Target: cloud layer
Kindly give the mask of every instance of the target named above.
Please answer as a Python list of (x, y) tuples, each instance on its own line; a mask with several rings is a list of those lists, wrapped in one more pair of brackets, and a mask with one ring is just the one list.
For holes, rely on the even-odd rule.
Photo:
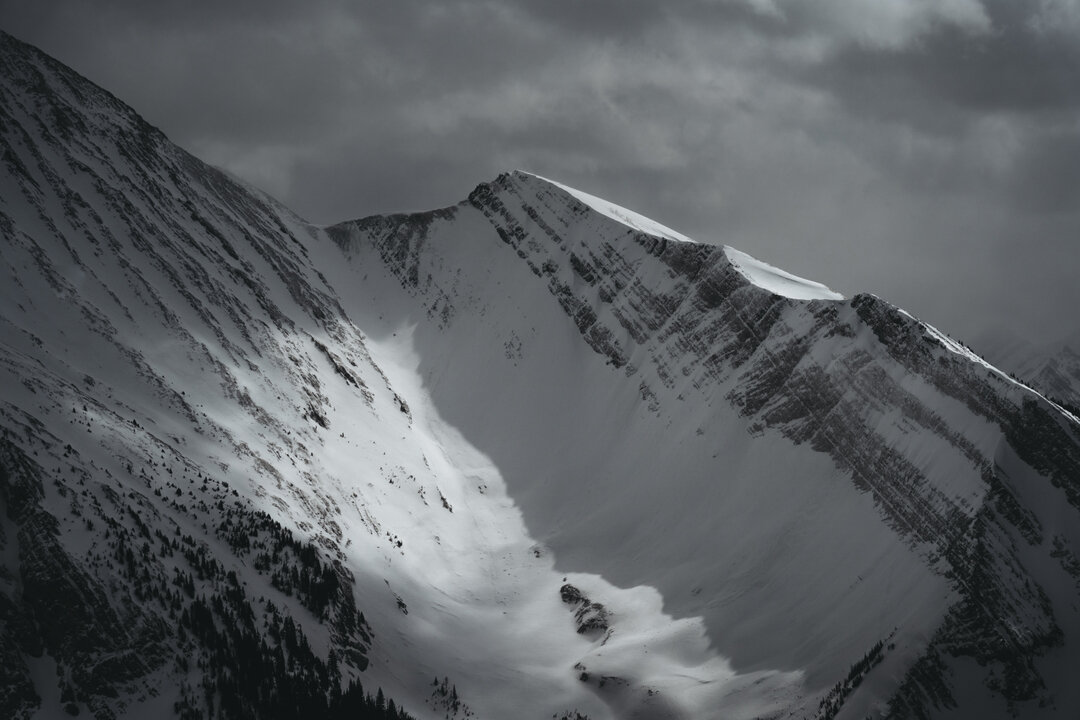
[(475, 184), (515, 167), (532, 170), (633, 208), (700, 240), (727, 243), (847, 293), (873, 291), (963, 339), (1000, 327), (1038, 340), (1077, 330), (1080, 282), (1080, 3), (1075, 0), (825, 0), (813, 4), (787, 0), (606, 0), (383, 2), (252, 0), (231, 3), (123, 0), (0, 0), (0, 26), (48, 51), (123, 98), (184, 147), (268, 190), (315, 222), (331, 222), (374, 213), (426, 209), (462, 200)]

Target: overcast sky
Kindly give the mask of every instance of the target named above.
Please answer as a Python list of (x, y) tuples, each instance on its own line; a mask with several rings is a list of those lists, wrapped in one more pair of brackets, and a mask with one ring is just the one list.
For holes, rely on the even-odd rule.
[(45, 50), (117, 95), (191, 152), (262, 187), (314, 222), (329, 223), (370, 214), (435, 208), (461, 201), (475, 185), (511, 168), (531, 170), (633, 209), (702, 241), (725, 243), (847, 294), (871, 290), (978, 348), (982, 333), (997, 328), (1040, 341), (1080, 329), (1080, 0), (436, 0), (359, 1), (329, 0), (0, 0), (0, 27)]

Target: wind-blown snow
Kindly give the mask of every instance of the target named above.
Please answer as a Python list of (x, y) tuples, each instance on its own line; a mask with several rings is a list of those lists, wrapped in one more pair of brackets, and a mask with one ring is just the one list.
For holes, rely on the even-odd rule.
[(843, 300), (844, 296), (819, 283), (802, 278), (763, 262), (729, 246), (725, 246), (725, 252), (730, 262), (748, 280), (756, 286), (782, 296), (800, 300)]
[[(743, 276), (756, 286), (782, 296), (802, 300), (824, 299), (829, 300), (843, 300), (844, 296), (819, 283), (799, 277), (763, 262), (731, 247), (725, 246), (727, 257)], [(532, 173), (516, 171), (522, 175), (533, 177), (559, 188), (599, 213), (631, 228), (647, 234), (680, 242), (697, 243), (693, 239), (638, 213), (564, 184)]]
[(649, 218), (603, 199), (568, 186), (559, 182), (537, 175), (523, 171), (516, 171), (524, 175), (531, 176), (557, 187), (568, 193), (594, 210), (631, 228), (651, 235), (681, 242), (695, 243), (696, 241)]

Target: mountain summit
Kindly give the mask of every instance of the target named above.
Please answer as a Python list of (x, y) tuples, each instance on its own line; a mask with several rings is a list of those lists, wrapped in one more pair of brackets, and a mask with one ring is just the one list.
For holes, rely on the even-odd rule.
[(0, 33), (0, 388), (0, 715), (16, 718), (87, 712), (97, 717), (736, 718), (773, 717), (1074, 717), (1080, 706), (1071, 671), (1080, 661), (1080, 422), (1069, 412), (988, 364), (957, 341), (871, 294), (845, 297), (726, 247), (695, 242), (636, 213), (538, 176), (513, 171), (481, 185), (457, 205), (424, 213), (375, 216), (321, 228), (179, 149), (118, 100), (38, 51)]

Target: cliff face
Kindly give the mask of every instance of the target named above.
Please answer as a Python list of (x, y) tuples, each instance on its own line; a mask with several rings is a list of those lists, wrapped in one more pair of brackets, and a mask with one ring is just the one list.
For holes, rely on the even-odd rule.
[(0, 573), (0, 715), (83, 710), (98, 716), (320, 715), (356, 711), (378, 687), (417, 717), (510, 717), (526, 706), (557, 717), (935, 716), (950, 710), (1069, 718), (1080, 705), (1069, 676), (1080, 646), (1080, 435), (1076, 418), (984, 363), (946, 336), (870, 294), (847, 299), (724, 247), (696, 243), (625, 209), (524, 172), (502, 175), (453, 207), (414, 215), (378, 216), (322, 229), (183, 152), (116, 99), (30, 47), (0, 34)]
[[(432, 361), (428, 373), (436, 402), (503, 468), (533, 533), (546, 539), (573, 569), (597, 567), (618, 583), (656, 582), (673, 612), (704, 615), (716, 646), (738, 664), (809, 668), (812, 681), (843, 681), (850, 665), (885, 637), (906, 674), (899, 688), (873, 687), (897, 717), (952, 708), (976, 676), (1011, 709), (1047, 707), (1056, 693), (1041, 664), (1066, 655), (1067, 628), (1074, 625), (1076, 523), (1058, 516), (1076, 517), (1080, 476), (1077, 423), (1068, 413), (983, 362), (967, 348), (877, 297), (794, 299), (742, 272), (730, 249), (678, 241), (660, 230), (650, 234), (549, 181), (516, 172), (480, 186), (460, 206), (424, 215), (371, 218), (331, 228), (330, 233), (364, 271), (381, 262), (438, 331), (422, 342), (432, 349), (458, 331), (478, 346), (466, 361)], [(530, 352), (575, 391), (565, 394), (547, 384), (533, 394), (516, 389), (520, 374), (483, 371), (484, 393), (509, 400), (476, 419), (456, 386), (477, 386), (473, 376), (501, 346), (512, 363), (526, 366)], [(818, 577), (811, 594), (760, 566), (807, 567)], [(850, 492), (871, 500), (873, 516), (907, 552), (863, 527), (868, 507), (853, 508)], [(617, 541), (597, 537), (590, 527), (607, 513), (625, 518)], [(518, 332), (487, 319), (511, 301), (503, 286), (513, 284)], [(523, 439), (558, 452), (515, 463)], [(568, 326), (594, 353), (588, 360), (561, 344)], [(657, 492), (628, 479), (635, 471), (663, 487)], [(846, 690), (830, 693), (824, 712), (851, 694)], [(567, 496), (594, 509), (558, 507)], [(481, 252), (498, 271), (470, 264)], [(840, 494), (825, 508), (815, 493)], [(709, 547), (709, 534), (736, 547)], [(762, 445), (788, 460), (760, 457)], [(814, 642), (789, 630), (810, 627)], [(911, 587), (896, 583), (896, 572), (905, 572)], [(512, 417), (522, 411), (534, 416), (527, 424)], [(515, 339), (520, 328), (532, 329), (528, 340)], [(864, 602), (879, 606), (870, 621)]]

